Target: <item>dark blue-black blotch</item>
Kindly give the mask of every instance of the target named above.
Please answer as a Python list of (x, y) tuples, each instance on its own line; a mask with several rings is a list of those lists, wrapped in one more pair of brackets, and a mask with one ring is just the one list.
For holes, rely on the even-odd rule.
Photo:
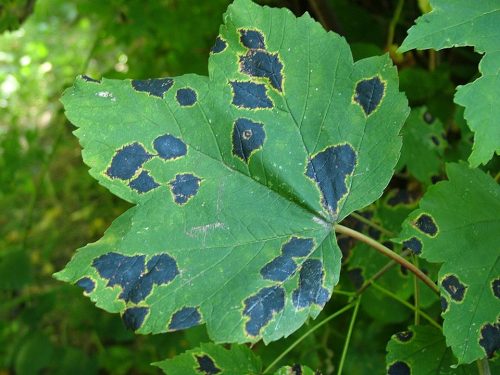
[(157, 152), (159, 157), (166, 160), (169, 160), (184, 156), (187, 152), (187, 147), (185, 143), (180, 139), (170, 134), (166, 134), (158, 137), (154, 140), (153, 145), (154, 148)]
[(265, 109), (272, 108), (273, 104), (271, 100), (268, 96), (266, 86), (263, 84), (258, 84), (253, 82), (249, 82), (231, 81), (230, 83), (232, 87), (233, 92), (233, 96), (232, 103), (236, 106), (248, 109)]
[(296, 308), (304, 308), (314, 304), (321, 306), (325, 305), (329, 298), (329, 293), (327, 289), (322, 286), (324, 273), (322, 262), (316, 259), (308, 259), (303, 264), (299, 274), (299, 285), (292, 295), (292, 302)]
[(215, 42), (210, 51), (212, 53), (218, 53), (222, 52), (226, 49), (227, 45), (226, 41), (225, 41), (219, 36), (218, 35), (215, 41)]
[(336, 215), (339, 201), (347, 192), (346, 178), (353, 173), (356, 162), (356, 153), (352, 147), (348, 144), (340, 144), (342, 145), (331, 146), (315, 155), (308, 163), (306, 171), (306, 175), (316, 183), (321, 192), (323, 205), (332, 215)]
[(357, 83), (355, 91), (354, 99), (362, 108), (366, 115), (370, 115), (379, 105), (384, 95), (385, 85), (378, 76), (373, 78), (361, 81)]
[(127, 329), (135, 331), (141, 327), (148, 312), (150, 308), (144, 307), (133, 307), (126, 309), (122, 317), (122, 319)]
[(273, 54), (260, 50), (250, 50), (244, 56), (240, 56), (240, 68), (241, 72), (254, 77), (259, 77), (268, 78), (272, 86), (277, 90), (281, 92), (282, 90), (282, 83), (283, 79), (282, 70), (283, 66), (277, 54)]
[(173, 314), (168, 328), (172, 331), (186, 329), (200, 324), (201, 316), (197, 308), (193, 307), (184, 307)]
[(203, 375), (215, 375), (221, 372), (221, 369), (216, 366), (215, 362), (211, 357), (206, 354), (199, 354), (195, 355), (196, 360), (198, 363), (197, 372), (198, 372)]
[(154, 179), (154, 178), (149, 175), (148, 171), (142, 171), (137, 178), (129, 182), (129, 186), (133, 189), (142, 194), (150, 191), (160, 186)]
[(191, 106), (195, 104), (197, 100), (197, 95), (195, 91), (193, 89), (189, 88), (183, 88), (176, 91), (176, 98), (178, 102), (181, 106)]
[(432, 237), (436, 236), (438, 232), (438, 229), (436, 224), (434, 220), (431, 216), (426, 214), (421, 214), (417, 219), (414, 223), (414, 224), (419, 230), (428, 235)]
[(464, 299), (467, 288), (467, 286), (460, 281), (456, 275), (450, 275), (445, 277), (441, 283), (442, 287), (447, 291), (453, 301), (460, 302)]
[(88, 277), (84, 277), (80, 279), (79, 279), (76, 284), (83, 289), (86, 294), (91, 293), (95, 288), (95, 281)]
[(263, 124), (258, 123), (248, 119), (242, 118), (238, 118), (234, 124), (232, 136), (232, 142), (233, 146), (232, 153), (247, 163), (252, 154), (257, 150), (261, 148), (265, 140), (266, 135), (264, 129)]
[(418, 255), (421, 253), (422, 249), (422, 243), (417, 237), (413, 237), (403, 242), (403, 249), (410, 249), (414, 254)]
[(132, 178), (138, 169), (142, 167), (142, 165), (152, 157), (139, 143), (136, 142), (125, 146), (116, 152), (111, 161), (111, 166), (107, 169), (106, 174), (110, 177), (125, 180)]
[(390, 365), (387, 370), (387, 375), (410, 375), (411, 373), (410, 366), (409, 368), (408, 364), (402, 361), (397, 361)]
[(500, 323), (497, 319), (497, 322), (493, 324), (489, 323), (485, 324), (481, 329), (481, 336), (479, 342), (480, 345), (484, 350), (488, 358), (493, 358), (495, 352), (500, 351)]
[(243, 45), (244, 46), (251, 49), (265, 49), (264, 35), (260, 31), (248, 29), (240, 29), (240, 40)]
[(168, 91), (173, 85), (173, 80), (170, 78), (161, 78), (159, 79), (133, 80), (132, 81), (132, 86), (136, 91), (145, 92), (153, 96), (163, 98), (164, 93)]
[(174, 199), (177, 204), (184, 204), (198, 192), (200, 186), (201, 180), (200, 178), (190, 173), (180, 174), (176, 175), (174, 180), (169, 183), (172, 192), (174, 196)]
[(250, 318), (246, 323), (245, 328), (247, 333), (252, 336), (258, 336), (262, 328), (269, 323), (274, 314), (281, 312), (284, 308), (285, 302), (285, 293), (283, 288), (279, 286), (273, 286), (264, 288), (254, 295), (246, 299), (244, 302), (245, 307), (243, 311), (244, 315)]

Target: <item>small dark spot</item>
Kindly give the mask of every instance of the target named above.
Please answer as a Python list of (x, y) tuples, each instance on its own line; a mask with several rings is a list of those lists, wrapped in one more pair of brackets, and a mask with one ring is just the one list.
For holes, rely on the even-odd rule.
[(486, 353), (488, 358), (492, 358), (496, 352), (500, 349), (500, 325), (498, 322), (494, 324), (488, 323), (481, 328), (481, 336), (479, 342), (480, 346), (483, 348)]
[(448, 275), (441, 283), (442, 287), (447, 291), (453, 301), (459, 302), (463, 301), (467, 288), (468, 287), (461, 283), (457, 276), (453, 275)]
[(411, 331), (401, 331), (403, 332), (396, 333), (395, 336), (396, 339), (401, 342), (406, 342), (410, 341), (413, 337), (413, 332)]
[(140, 193), (145, 193), (150, 191), (160, 186), (149, 174), (147, 171), (142, 171), (138, 177), (131, 181), (130, 180), (129, 186)]
[(232, 153), (247, 163), (252, 154), (256, 151), (261, 148), (265, 140), (266, 136), (263, 125), (244, 118), (238, 118), (234, 124), (232, 135), (232, 142), (233, 146)]
[(101, 81), (99, 80), (94, 79), (86, 75), (82, 75), (81, 78), (86, 81), (88, 82), (97, 83), (101, 83)]
[(401, 265), (400, 268), (401, 273), (405, 276), (409, 275), (408, 274), (408, 270), (405, 266)]
[(313, 303), (321, 306), (325, 305), (329, 298), (329, 291), (322, 286), (324, 272), (322, 262), (316, 259), (307, 259), (302, 265), (299, 275), (299, 285), (292, 295), (292, 299), (293, 303), (296, 308), (303, 308), (308, 307)]
[(444, 313), (448, 310), (448, 306), (449, 306), (447, 299), (445, 297), (441, 296), (440, 298), (441, 312)]
[(169, 182), (170, 187), (173, 194), (175, 202), (181, 205), (186, 204), (192, 197), (196, 195), (200, 187), (201, 179), (196, 176), (192, 174), (187, 173), (185, 174), (178, 174), (173, 181)]
[(169, 324), (169, 330), (173, 331), (185, 329), (195, 326), (200, 324), (201, 316), (197, 308), (193, 307), (184, 307), (173, 314), (173, 315)]
[(202, 354), (204, 355), (195, 355), (195, 357), (198, 363), (197, 372), (198, 372), (204, 375), (212, 375), (217, 374), (221, 372), (221, 369), (216, 366), (215, 362), (211, 357), (206, 354)]
[(240, 40), (243, 45), (248, 48), (253, 49), (265, 49), (265, 46), (264, 37), (262, 33), (256, 30), (242, 29), (240, 31), (239, 29), (240, 35)]
[(364, 283), (365, 279), (364, 280), (363, 272), (362, 268), (354, 268), (348, 271), (348, 277), (349, 279), (353, 284), (356, 289), (360, 289)]
[(439, 146), (440, 144), (440, 142), (438, 138), (434, 135), (431, 136), (431, 141), (432, 141), (434, 145)]
[(285, 301), (285, 292), (283, 288), (279, 286), (274, 286), (270, 287), (267, 287), (260, 290), (254, 295), (244, 300), (245, 307), (242, 314), (250, 318), (246, 323), (245, 328), (247, 333), (252, 336), (258, 336), (262, 328), (270, 322), (274, 314), (278, 313), (284, 309)]
[(233, 95), (232, 104), (238, 107), (249, 109), (261, 109), (272, 108), (273, 104), (271, 100), (268, 96), (266, 86), (263, 84), (259, 84), (252, 82), (248, 82), (230, 81), (231, 87), (232, 85)]
[(412, 197), (408, 190), (401, 189), (397, 189), (397, 190), (391, 192), (391, 196), (387, 201), (387, 205), (393, 207), (394, 207), (400, 204), (404, 204), (406, 205), (412, 203)]
[(403, 250), (409, 249), (410, 250), (416, 255), (420, 254), (422, 250), (422, 243), (417, 237), (413, 237), (403, 242)]
[(178, 102), (181, 106), (191, 106), (195, 104), (197, 100), (197, 95), (195, 91), (193, 89), (189, 88), (183, 88), (176, 91), (176, 98)]
[(142, 165), (152, 157), (144, 148), (143, 146), (136, 142), (125, 146), (117, 151), (113, 157), (111, 162), (111, 166), (107, 169), (106, 174), (112, 178), (118, 178), (124, 180), (130, 179)]
[(411, 370), (408, 364), (402, 361), (397, 361), (390, 365), (388, 369), (387, 370), (387, 374), (390, 375), (409, 375), (411, 374)]
[(423, 116), (424, 121), (428, 124), (432, 124), (433, 123), (435, 119), (433, 115), (430, 112), (426, 111)]
[(281, 92), (282, 90), (282, 83), (283, 79), (282, 72), (283, 66), (277, 54), (273, 54), (260, 50), (250, 50), (244, 56), (240, 56), (240, 71), (245, 74), (255, 77), (260, 77), (269, 79), (269, 81), (272, 87)]
[(443, 180), (443, 177), (439, 175), (433, 175), (432, 177), (431, 175), (431, 180), (432, 184), (436, 184), (438, 182)]
[(436, 224), (434, 220), (430, 215), (426, 214), (421, 214), (417, 219), (414, 223), (414, 224), (419, 230), (428, 235), (432, 237), (436, 236), (438, 232), (438, 229)]
[(291, 369), (291, 374), (289, 375), (301, 375), (303, 374), (302, 367), (300, 364), (294, 364)]
[(493, 280), (491, 284), (492, 290), (495, 297), (500, 299), (500, 278), (496, 278), (498, 279)]
[(86, 294), (90, 293), (94, 290), (95, 286), (95, 281), (88, 277), (84, 277), (79, 280), (78, 280), (76, 284), (83, 289)]
[(148, 94), (161, 98), (163, 98), (163, 95), (171, 88), (173, 84), (173, 80), (170, 78), (162, 78), (160, 79), (133, 80), (132, 81), (132, 87), (137, 91), (150, 93)]
[(122, 319), (126, 328), (135, 331), (141, 327), (148, 312), (150, 308), (144, 307), (133, 307), (126, 309), (122, 317)]
[(162, 159), (169, 160), (181, 157), (187, 154), (187, 147), (185, 143), (180, 139), (174, 136), (169, 134), (165, 134), (156, 138), (153, 143), (154, 148)]
[(219, 53), (224, 51), (226, 49), (227, 45), (226, 41), (225, 41), (219, 36), (217, 36), (217, 37), (214, 44), (211, 49), (210, 52), (216, 54), (214, 53)]
[(354, 98), (355, 102), (359, 104), (364, 111), (366, 115), (370, 115), (379, 105), (384, 95), (385, 85), (378, 76), (373, 78), (365, 80), (358, 82), (356, 86), (356, 90)]
[(338, 207), (338, 202), (348, 193), (347, 188), (346, 179), (353, 173), (356, 162), (356, 153), (352, 147), (348, 144), (340, 144), (342, 145), (331, 146), (317, 154), (308, 161), (306, 172), (306, 176), (312, 179), (318, 186), (322, 195), (322, 204), (332, 215), (336, 215)]

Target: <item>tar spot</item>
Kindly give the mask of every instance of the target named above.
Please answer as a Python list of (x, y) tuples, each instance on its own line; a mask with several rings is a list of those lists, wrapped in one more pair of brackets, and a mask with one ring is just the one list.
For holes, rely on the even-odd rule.
[(196, 370), (204, 375), (212, 375), (217, 374), (221, 372), (221, 369), (217, 367), (213, 359), (209, 356), (205, 354), (201, 355), (195, 355), (195, 357), (198, 363), (198, 367)]
[(302, 368), (300, 364), (294, 364), (291, 369), (291, 375), (302, 375), (303, 373)]
[(279, 286), (274, 286), (270, 287), (267, 287), (260, 290), (254, 295), (244, 300), (245, 307), (242, 313), (250, 319), (246, 322), (245, 328), (247, 333), (252, 336), (258, 336), (262, 328), (269, 323), (274, 314), (278, 313), (284, 309), (285, 301), (285, 293), (283, 288)]
[(500, 325), (498, 322), (494, 324), (489, 323), (485, 325), (481, 328), (481, 337), (479, 341), (480, 346), (484, 349), (488, 357), (488, 358), (492, 358), (495, 353), (500, 349)]
[(95, 281), (88, 277), (84, 277), (79, 280), (78, 280), (76, 284), (83, 289), (86, 294), (90, 293), (94, 290), (95, 286)]
[(187, 203), (198, 191), (201, 183), (201, 179), (196, 176), (192, 174), (187, 173), (185, 174), (180, 174), (176, 175), (175, 179), (169, 183), (172, 192), (176, 203), (182, 205)]
[(102, 278), (108, 280), (106, 285), (110, 287), (117, 285), (121, 287), (122, 291), (119, 297), (127, 302), (137, 303), (145, 299), (151, 292), (154, 284), (159, 285), (166, 284), (172, 281), (179, 273), (175, 260), (167, 254), (154, 255), (145, 265), (145, 255), (127, 256), (112, 252), (103, 255), (95, 259), (92, 264)]
[(417, 237), (413, 237), (403, 242), (403, 248), (404, 250), (408, 249), (412, 251), (415, 255), (419, 255), (421, 253), (422, 249), (422, 243)]
[(122, 319), (127, 329), (133, 330), (134, 331), (140, 328), (143, 323), (146, 316), (150, 308), (144, 307), (132, 307), (127, 309), (126, 309), (122, 317)]
[(253, 49), (264, 49), (265, 47), (264, 37), (262, 33), (256, 30), (241, 29), (240, 31), (239, 29), (240, 35), (240, 40), (243, 45), (248, 48)]
[(423, 116), (424, 121), (428, 124), (432, 124), (434, 121), (435, 120), (433, 115), (429, 112), (425, 112)]
[(293, 292), (292, 299), (293, 303), (296, 308), (304, 308), (309, 306), (313, 303), (323, 307), (329, 299), (329, 291), (322, 286), (324, 272), (322, 262), (316, 259), (308, 259), (303, 264), (299, 274), (299, 287)]
[(494, 280), (493, 280), (491, 284), (492, 289), (495, 296), (496, 297), (500, 299), (500, 279), (498, 278)]
[(438, 138), (434, 135), (432, 135), (431, 138), (431, 140), (435, 146), (439, 146), (440, 144), (440, 142)]
[(212, 53), (218, 53), (222, 52), (226, 49), (227, 45), (226, 41), (225, 41), (219, 36), (218, 35), (215, 41), (215, 42), (210, 51)]
[(411, 371), (409, 366), (406, 362), (398, 361), (392, 364), (391, 364), (387, 370), (387, 374), (390, 375), (410, 375)]
[(413, 332), (411, 331), (401, 331), (403, 332), (396, 333), (395, 336), (398, 341), (402, 342), (406, 342), (410, 341), (413, 337)]
[(263, 125), (244, 118), (238, 118), (234, 124), (232, 135), (232, 142), (233, 146), (232, 153), (247, 163), (252, 154), (256, 151), (261, 148), (265, 140), (266, 136)]
[(447, 291), (453, 301), (459, 302), (463, 301), (467, 288), (468, 287), (461, 283), (457, 276), (453, 275), (448, 275), (441, 283), (442, 287)]
[(165, 134), (156, 138), (153, 143), (154, 148), (162, 159), (169, 160), (177, 158), (186, 155), (187, 151), (187, 147), (185, 143), (180, 139), (174, 136), (169, 134)]
[(94, 79), (86, 75), (82, 75), (81, 78), (86, 81), (88, 82), (97, 83), (101, 83), (101, 81), (99, 80)]
[(172, 318), (169, 324), (169, 330), (173, 331), (178, 330), (186, 329), (195, 326), (199, 324), (201, 319), (201, 316), (197, 308), (193, 307), (184, 307), (173, 314)]
[(366, 115), (370, 115), (378, 106), (382, 99), (384, 94), (385, 84), (381, 81), (379, 77), (374, 77), (374, 78), (363, 80), (357, 83), (355, 92), (354, 101), (360, 105), (364, 111)]
[(133, 189), (140, 193), (145, 193), (150, 191), (160, 186), (149, 174), (147, 171), (142, 171), (137, 178), (136, 178), (129, 183), (129, 186)]
[(181, 106), (191, 106), (195, 104), (197, 99), (197, 95), (195, 91), (193, 89), (189, 88), (183, 88), (176, 91), (176, 98), (178, 102)]
[(133, 80), (132, 81), (132, 87), (137, 91), (150, 93), (148, 94), (158, 97), (163, 98), (164, 93), (170, 89), (173, 84), (173, 80), (170, 78), (162, 78), (160, 79)]
[(283, 81), (282, 70), (283, 66), (277, 54), (273, 54), (260, 50), (250, 50), (244, 56), (240, 56), (240, 68), (241, 72), (254, 77), (261, 77), (269, 79), (271, 85), (277, 90), (281, 92), (282, 90), (282, 79)]
[(431, 216), (426, 214), (421, 214), (417, 219), (414, 223), (414, 224), (419, 230), (428, 235), (432, 237), (434, 237), (437, 235), (438, 229), (436, 224), (434, 220)]
[(282, 255), (278, 256), (264, 266), (259, 273), (266, 279), (276, 281), (284, 281), (291, 277), (296, 271), (297, 265), (293, 259), (295, 257), (305, 257), (311, 252), (314, 246), (314, 241), (310, 238), (304, 238), (292, 237), (289, 241), (282, 246)]
[(331, 214), (335, 215), (338, 208), (338, 202), (347, 192), (346, 178), (352, 174), (356, 163), (356, 154), (353, 148), (348, 143), (335, 146), (331, 146), (315, 155), (307, 164), (306, 175), (317, 183), (322, 195), (322, 202), (324, 206)]
[(136, 142), (132, 144), (124, 146), (124, 147), (116, 152), (111, 161), (111, 166), (107, 169), (106, 174), (112, 178), (118, 178), (124, 180), (130, 179), (145, 162), (151, 158), (151, 155), (145, 150), (143, 146)]
[(448, 302), (446, 298), (442, 296), (440, 298), (441, 312), (444, 313), (448, 310)]
[(348, 271), (348, 277), (353, 284), (356, 289), (360, 289), (362, 285), (363, 285), (365, 280), (363, 276), (363, 270), (360, 268), (354, 268)]
[(247, 82), (231, 81), (230, 83), (232, 87), (233, 92), (233, 96), (232, 103), (236, 106), (248, 109), (261, 109), (272, 108), (273, 104), (267, 94), (267, 90), (265, 84), (259, 84), (252, 82)]
[(401, 189), (397, 189), (391, 196), (387, 201), (387, 205), (391, 206), (392, 207), (396, 206), (400, 204), (408, 204), (412, 203), (412, 197), (408, 190)]

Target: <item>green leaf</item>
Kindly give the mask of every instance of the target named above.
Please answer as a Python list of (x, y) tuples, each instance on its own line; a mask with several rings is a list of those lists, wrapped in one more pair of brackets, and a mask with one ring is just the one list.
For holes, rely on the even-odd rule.
[(500, 116), (500, 108), (496, 102), (500, 94), (500, 34), (497, 29), (500, 22), (500, 3), (496, 0), (485, 0), (477, 2), (466, 0), (447, 1), (443, 0), (432, 0), (431, 5), (433, 10), (417, 19), (416, 25), (409, 29), (407, 37), (400, 48), (402, 52), (415, 48), (422, 49), (440, 49), (461, 46), (473, 46), (478, 53), (486, 53), (480, 63), (479, 69), (482, 75), (479, 79), (464, 86), (458, 87), (454, 102), (465, 107), (465, 117), (471, 130), (475, 132), (475, 142), (469, 160), (472, 167), (487, 163), (492, 157), (494, 153), (500, 154), (500, 128), (497, 121)]
[(121, 313), (127, 327), (142, 333), (155, 333), (183, 329), (206, 322), (210, 338), (218, 342), (269, 342), (291, 334), (310, 317), (316, 317), (329, 299), (340, 273), (341, 255), (333, 231), (333, 224), (378, 198), (389, 181), (398, 158), (401, 142), (398, 133), (408, 113), (405, 97), (398, 91), (396, 71), (388, 56), (368, 58), (354, 63), (347, 43), (335, 34), (326, 32), (307, 15), (296, 19), (290, 11), (258, 6), (247, 0), (237, 0), (228, 10), (209, 60), (209, 78), (194, 75), (143, 81), (94, 80), (82, 76), (62, 99), (68, 118), (79, 128), (75, 132), (84, 148), (83, 157), (94, 177), (117, 196), (137, 204), (114, 222), (102, 239), (79, 250), (65, 269), (55, 275), (58, 279), (78, 284), (100, 308)]
[(467, 363), (486, 356), (491, 357), (499, 348), (499, 329), (500, 293), (499, 289), (500, 261), (498, 242), (498, 233), (500, 233), (500, 188), (493, 179), (480, 170), (470, 169), (465, 164), (447, 164), (448, 181), (444, 181), (430, 187), (422, 199), (418, 209), (411, 213), (404, 225), (398, 240), (430, 262), (443, 263), (439, 272), (439, 277), (446, 341), (458, 359), (458, 364)]
[(387, 352), (386, 362), (388, 374), (403, 374), (422, 375), (433, 374), (437, 375), (466, 374), (477, 374), (474, 370), (474, 366), (461, 366), (457, 368), (451, 368), (456, 361), (450, 349), (446, 347), (445, 340), (441, 331), (434, 327), (430, 326), (412, 326), (406, 331), (400, 332), (392, 336), (387, 346)]
[(0, 33), (7, 31), (12, 31), (20, 27), (20, 26), (33, 11), (35, 4), (35, 0), (3, 0), (0, 6)]

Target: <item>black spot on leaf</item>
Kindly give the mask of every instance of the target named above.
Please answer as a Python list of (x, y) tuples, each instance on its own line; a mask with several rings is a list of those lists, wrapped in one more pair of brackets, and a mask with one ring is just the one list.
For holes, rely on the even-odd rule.
[(130, 180), (129, 186), (133, 189), (140, 193), (145, 193), (150, 191), (160, 186), (149, 174), (147, 171), (142, 171), (138, 177), (131, 181)]
[(500, 299), (500, 278), (496, 278), (498, 279), (493, 280), (491, 284), (492, 290), (495, 297)]
[(285, 293), (283, 288), (279, 286), (273, 286), (264, 288), (254, 295), (244, 300), (245, 307), (242, 314), (250, 318), (246, 323), (245, 328), (247, 333), (252, 336), (258, 336), (262, 328), (269, 323), (274, 314), (278, 313), (284, 309), (285, 299)]
[(293, 303), (296, 308), (303, 308), (308, 307), (312, 304), (316, 304), (323, 307), (329, 299), (329, 291), (322, 286), (324, 273), (322, 262), (316, 259), (308, 259), (303, 264), (299, 274), (299, 285), (292, 295), (292, 299)]
[(314, 246), (314, 242), (312, 238), (305, 238), (293, 237), (282, 246), (282, 252), (285, 256), (292, 257), (304, 257), (310, 254)]
[(270, 84), (277, 90), (281, 92), (282, 90), (282, 83), (283, 79), (282, 72), (283, 66), (277, 54), (273, 54), (260, 50), (250, 50), (244, 56), (240, 56), (240, 68), (241, 72), (254, 77), (260, 77), (269, 79)]
[(495, 353), (500, 349), (500, 325), (498, 322), (494, 324), (489, 323), (485, 325), (481, 328), (481, 336), (479, 342), (480, 346), (483, 348), (486, 353), (488, 358), (492, 358)]
[(174, 136), (169, 134), (165, 134), (156, 138), (153, 143), (154, 148), (157, 152), (159, 157), (163, 159), (168, 160), (175, 159), (186, 155), (187, 151), (187, 147), (185, 143), (180, 139)]
[(409, 375), (412, 373), (408, 364), (402, 361), (397, 361), (390, 365), (387, 370), (387, 374), (390, 375)]
[(256, 30), (244, 29), (239, 30), (240, 34), (240, 40), (243, 45), (244, 46), (251, 49), (265, 49), (264, 37), (262, 33)]
[(338, 207), (338, 203), (347, 193), (347, 189), (346, 180), (348, 176), (352, 174), (356, 163), (356, 153), (352, 147), (348, 144), (342, 144), (335, 146), (331, 146), (315, 155), (307, 164), (306, 175), (316, 182), (321, 192), (323, 205), (332, 215), (336, 215)]
[(430, 215), (426, 214), (421, 214), (414, 223), (415, 226), (422, 232), (432, 237), (436, 236), (438, 232), (438, 229), (436, 224), (434, 220)]
[(409, 342), (413, 337), (413, 332), (411, 331), (401, 331), (403, 332), (396, 333), (395, 336), (396, 339), (401, 342)]
[(195, 91), (193, 89), (189, 88), (183, 88), (176, 91), (176, 98), (178, 102), (181, 106), (191, 106), (195, 104), (197, 100), (197, 95)]
[(431, 140), (435, 146), (439, 146), (440, 144), (440, 142), (438, 138), (434, 135), (432, 135), (431, 138)]
[(401, 273), (405, 276), (409, 275), (408, 274), (408, 270), (405, 266), (401, 265), (400, 268)]
[(173, 80), (170, 78), (162, 78), (160, 79), (133, 80), (132, 81), (132, 85), (135, 90), (142, 92), (146, 92), (151, 95), (156, 97), (163, 98), (163, 95), (171, 88), (173, 84)]
[(374, 77), (374, 78), (363, 80), (357, 83), (354, 98), (355, 102), (359, 104), (362, 108), (366, 115), (370, 115), (379, 105), (384, 95), (385, 86), (384, 82), (381, 81), (379, 77)]
[(448, 310), (448, 306), (449, 306), (447, 299), (445, 297), (441, 296), (440, 298), (441, 312), (444, 313)]
[(404, 189), (397, 189), (391, 193), (391, 197), (387, 200), (387, 205), (393, 207), (394, 207), (401, 204), (404, 205), (412, 204), (413, 198), (409, 191)]
[(303, 374), (302, 367), (300, 364), (294, 364), (291, 369), (291, 374), (289, 375), (301, 375)]
[(232, 153), (247, 163), (252, 154), (256, 151), (261, 148), (265, 140), (266, 135), (262, 124), (254, 122), (248, 119), (240, 118), (234, 124), (232, 135), (232, 142), (233, 146)]
[(217, 374), (221, 372), (221, 369), (216, 366), (215, 362), (211, 357), (206, 354), (202, 354), (204, 355), (195, 355), (195, 357), (198, 363), (197, 372), (198, 372), (204, 375), (212, 375)]
[(467, 286), (460, 282), (457, 276), (453, 275), (448, 275), (450, 276), (445, 277), (441, 283), (442, 287), (447, 291), (453, 301), (459, 302), (463, 301), (467, 288)]
[(426, 111), (423, 116), (424, 121), (428, 124), (432, 124), (433, 123), (435, 119), (433, 115), (429, 112)]
[(94, 79), (86, 75), (82, 75), (81, 78), (86, 81), (88, 82), (97, 83), (101, 83), (101, 81), (99, 80)]
[(79, 280), (78, 280), (76, 284), (83, 289), (86, 294), (90, 293), (94, 290), (95, 286), (95, 281), (88, 277), (84, 277)]
[(169, 183), (172, 192), (176, 203), (182, 205), (187, 203), (198, 191), (201, 183), (201, 179), (194, 175), (189, 173), (184, 174), (180, 174), (176, 175), (174, 180)]
[(421, 253), (422, 249), (422, 243), (417, 237), (413, 237), (403, 242), (403, 248), (404, 250), (408, 249), (412, 251), (414, 254), (418, 255)]
[(201, 319), (201, 316), (197, 308), (193, 307), (184, 307), (173, 314), (172, 318), (169, 324), (169, 330), (173, 331), (178, 330), (186, 329), (195, 326), (199, 324)]
[(226, 41), (225, 41), (219, 36), (217, 36), (217, 37), (214, 44), (211, 49), (210, 52), (216, 54), (214, 53), (219, 53), (224, 51), (226, 49), (227, 45)]
[(249, 82), (231, 81), (230, 83), (232, 87), (233, 93), (233, 97), (232, 102), (235, 106), (248, 109), (261, 109), (272, 108), (273, 104), (267, 94), (267, 90), (265, 84), (258, 84), (253, 82)]
[(112, 178), (118, 178), (124, 180), (130, 179), (143, 164), (152, 157), (144, 148), (143, 146), (136, 142), (132, 144), (124, 146), (123, 148), (119, 149), (113, 157), (111, 162), (111, 166), (107, 169), (106, 174)]
[(141, 327), (148, 312), (150, 308), (144, 307), (133, 307), (126, 309), (122, 317), (122, 319), (127, 329), (135, 331)]

